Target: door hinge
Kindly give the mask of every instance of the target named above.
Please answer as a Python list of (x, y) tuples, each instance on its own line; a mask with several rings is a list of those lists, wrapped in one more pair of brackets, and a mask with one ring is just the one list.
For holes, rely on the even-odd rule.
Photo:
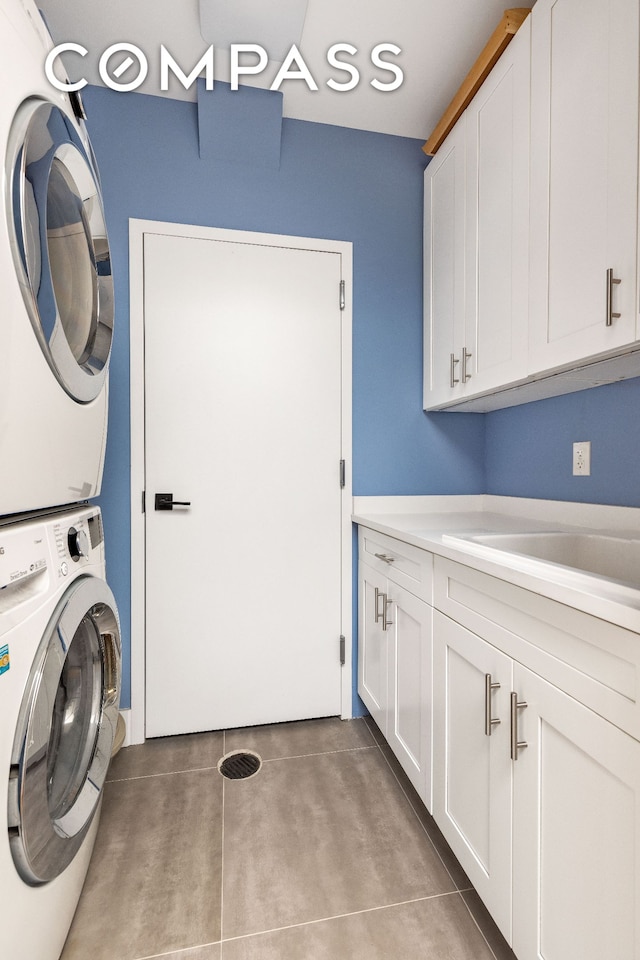
[(344, 665), (346, 661), (346, 639), (344, 635), (340, 635), (340, 664)]
[(339, 302), (341, 311), (345, 309), (345, 281), (341, 279), (340, 284), (340, 295)]
[(344, 488), (346, 484), (346, 463), (343, 458), (340, 462), (340, 468), (339, 472), (340, 476), (340, 487)]
[(141, 501), (142, 513), (146, 513), (146, 497), (145, 492), (143, 489), (141, 496)]

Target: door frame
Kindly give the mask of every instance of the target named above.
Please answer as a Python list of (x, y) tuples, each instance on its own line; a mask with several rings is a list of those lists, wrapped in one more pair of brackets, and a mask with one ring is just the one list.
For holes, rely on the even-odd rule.
[(143, 507), (143, 493), (145, 489), (145, 428), (144, 331), (144, 236), (148, 233), (176, 237), (248, 243), (340, 254), (346, 294), (341, 315), (341, 390), (342, 394), (341, 455), (345, 462), (345, 484), (341, 492), (341, 606), (342, 634), (345, 639), (345, 662), (342, 668), (341, 687), (341, 719), (349, 719), (353, 716), (352, 692), (352, 496), (352, 242), (338, 241), (130, 218), (129, 224), (130, 316), (130, 471), (131, 493), (130, 507), (131, 529), (131, 692), (130, 743), (142, 743), (145, 739), (146, 561), (145, 552), (145, 517)]

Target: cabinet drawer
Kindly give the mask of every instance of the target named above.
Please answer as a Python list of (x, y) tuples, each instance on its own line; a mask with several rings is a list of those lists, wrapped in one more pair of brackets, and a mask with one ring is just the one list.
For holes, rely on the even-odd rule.
[(455, 621), (469, 629), (636, 738), (640, 740), (640, 636), (631, 631), (461, 564), (436, 556), (434, 571), (434, 606)]
[(429, 552), (361, 526), (359, 526), (359, 557), (376, 570), (383, 574), (391, 581), (403, 587), (416, 596), (431, 604), (433, 587), (433, 555)]

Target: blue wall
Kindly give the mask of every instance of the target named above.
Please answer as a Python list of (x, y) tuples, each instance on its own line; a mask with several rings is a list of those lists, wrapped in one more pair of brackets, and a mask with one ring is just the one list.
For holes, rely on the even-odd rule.
[[(487, 492), (492, 494), (576, 501), (640, 507), (640, 379), (634, 379), (486, 414), (486, 444), (485, 457)], [(577, 441), (591, 441), (591, 476), (572, 476), (572, 444)]]
[(84, 92), (92, 140), (100, 168), (114, 264), (117, 322), (111, 369), (110, 427), (102, 498), (107, 541), (108, 575), (121, 612), (125, 649), (124, 706), (130, 703), (129, 677), (130, 613), (128, 248), (128, 219), (141, 218), (349, 241), (353, 242), (353, 491), (355, 495), (475, 493), (484, 492), (484, 417), (476, 415), (424, 414), (422, 410), (422, 202), (424, 158), (420, 141), (292, 120), (283, 120), (280, 169), (261, 165), (255, 157), (233, 163), (199, 158), (197, 105), (137, 94), (125, 94), (99, 88), (87, 88)]

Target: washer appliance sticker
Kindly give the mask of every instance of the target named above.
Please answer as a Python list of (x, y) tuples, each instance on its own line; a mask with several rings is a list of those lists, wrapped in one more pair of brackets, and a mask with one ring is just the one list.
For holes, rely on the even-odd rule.
[(8, 671), (10, 667), (10, 662), (9, 649), (8, 645), (3, 645), (5, 646), (0, 647), (0, 675)]

